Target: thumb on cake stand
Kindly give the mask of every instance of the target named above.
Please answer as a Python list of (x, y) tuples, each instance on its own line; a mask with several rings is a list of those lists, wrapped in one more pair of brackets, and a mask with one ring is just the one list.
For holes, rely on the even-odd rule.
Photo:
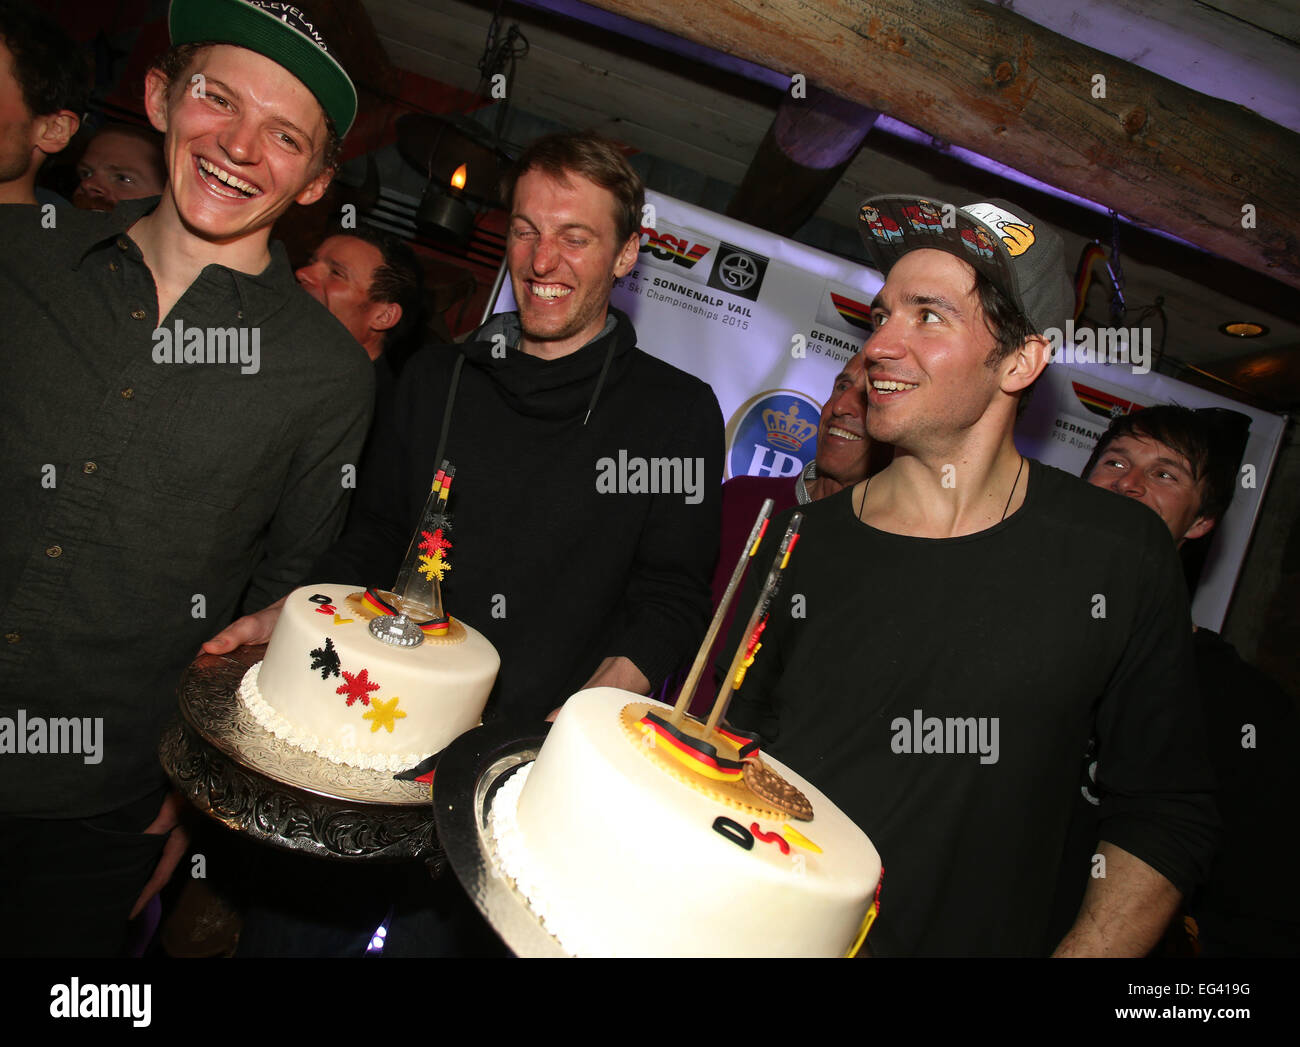
[(202, 644), (201, 651), (210, 654), (225, 654), (243, 645), (255, 645), (268, 643), (276, 623), (287, 599), (287, 595), (271, 605), (256, 613), (239, 618), (213, 637)]

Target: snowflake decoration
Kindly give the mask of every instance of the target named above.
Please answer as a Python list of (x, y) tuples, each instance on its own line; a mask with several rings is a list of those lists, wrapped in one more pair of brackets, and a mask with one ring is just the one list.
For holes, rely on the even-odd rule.
[(377, 697), (371, 705), (371, 710), (363, 715), (363, 719), (372, 720), (371, 733), (375, 732), (385, 727), (389, 733), (393, 732), (396, 719), (404, 718), (408, 715), (397, 708), (399, 697), (394, 697), (387, 702)]
[(423, 552), (432, 556), (452, 547), (451, 543), (445, 538), (443, 528), (438, 528), (434, 532), (422, 531), (422, 540), (418, 546)]
[(440, 581), (444, 578), (445, 574), (451, 567), (444, 557), (441, 550), (432, 556), (422, 554), (419, 559), (421, 565), (418, 569), (419, 573), (431, 581), (435, 577)]
[(324, 647), (311, 650), (312, 661), (309, 670), (320, 670), (322, 679), (327, 679), (331, 675), (336, 676), (340, 675), (340, 662), (339, 655), (335, 650), (331, 638), (327, 638)]
[(369, 681), (367, 669), (362, 669), (360, 673), (355, 675), (345, 670), (341, 672), (346, 684), (336, 687), (336, 694), (347, 694), (347, 705), (351, 706), (358, 698), (364, 706), (369, 704), (369, 692), (380, 689), (380, 684)]

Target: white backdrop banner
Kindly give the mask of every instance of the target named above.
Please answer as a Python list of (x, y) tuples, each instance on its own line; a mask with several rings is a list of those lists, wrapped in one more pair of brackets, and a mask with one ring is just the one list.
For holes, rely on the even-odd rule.
[[(884, 281), (876, 271), (658, 193), (646, 191), (653, 218), (643, 228), (639, 260), (630, 274), (615, 285), (611, 301), (632, 318), (641, 348), (710, 383), (726, 419), (726, 475), (793, 476), (814, 458), (820, 408), (843, 364), (857, 352), (869, 333), (869, 305)], [(1220, 630), (1281, 442), (1286, 420), (1156, 373), (1138, 374), (1123, 364), (1052, 363), (1040, 380), (1015, 436), (1020, 451), (1077, 476), (1113, 415), (1157, 403), (1230, 408), (1251, 418), (1250, 434), (1233, 503), (1216, 531), (1193, 603), (1193, 618), (1200, 626)], [(507, 279), (491, 311), (514, 310), (515, 302)]]

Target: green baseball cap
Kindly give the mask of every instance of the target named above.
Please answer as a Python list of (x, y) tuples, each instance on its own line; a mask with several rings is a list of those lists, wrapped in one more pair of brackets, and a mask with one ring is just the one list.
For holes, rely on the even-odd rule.
[(357, 95), (353, 83), (338, 61), (334, 58), (322, 36), (305, 13), (292, 4), (267, 0), (172, 0), (169, 12), (169, 30), (172, 44), (203, 43), (230, 44), (246, 48), (273, 60), (297, 77), (313, 94), (331, 120), (340, 139), (347, 134), (357, 114)]

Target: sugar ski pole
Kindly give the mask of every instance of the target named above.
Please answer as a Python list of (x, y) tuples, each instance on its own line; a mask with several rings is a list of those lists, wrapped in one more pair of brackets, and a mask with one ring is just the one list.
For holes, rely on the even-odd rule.
[(791, 519), (783, 538), (731, 663), (726, 680), (716, 699), (707, 722), (704, 738), (709, 738), (725, 715), (733, 693), (743, 679), (743, 670), (752, 659), (759, 645), (758, 641), (767, 619), (768, 610), (779, 585), (783, 571), (798, 540), (798, 531), (802, 521), (802, 513), (796, 512)]
[(774, 504), (773, 499), (766, 499), (763, 503), (708, 629), (683, 686), (675, 707), (667, 721), (677, 727), (690, 706), (702, 674), (706, 667), (711, 650), (747, 566), (754, 556), (765, 533)]

